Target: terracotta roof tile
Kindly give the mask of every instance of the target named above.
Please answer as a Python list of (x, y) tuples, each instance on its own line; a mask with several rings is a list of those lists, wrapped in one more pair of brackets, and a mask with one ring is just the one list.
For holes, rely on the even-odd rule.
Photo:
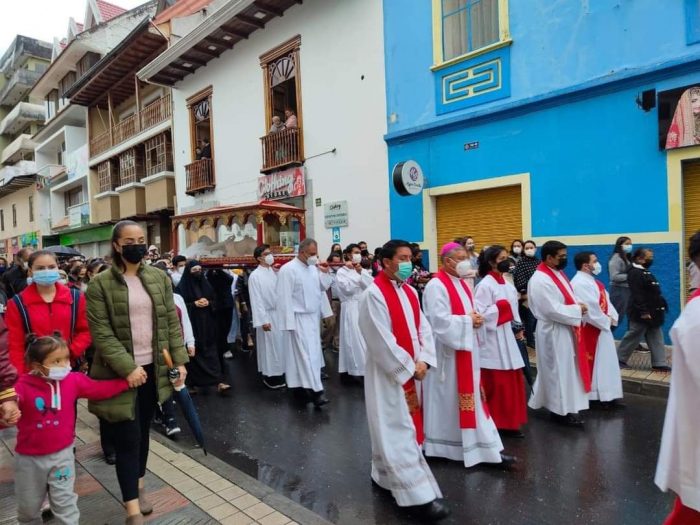
[(126, 9), (110, 3), (104, 0), (98, 0), (96, 1), (103, 23), (114, 18), (127, 11)]
[(154, 20), (154, 24), (158, 25), (169, 21), (174, 18), (188, 16), (193, 14), (208, 6), (213, 0), (178, 0), (175, 4), (159, 13)]

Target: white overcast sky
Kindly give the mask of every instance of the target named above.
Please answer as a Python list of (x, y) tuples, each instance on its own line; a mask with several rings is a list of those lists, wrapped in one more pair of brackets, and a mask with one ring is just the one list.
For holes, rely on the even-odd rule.
[[(44, 40), (51, 43), (54, 37), (66, 37), (69, 17), (73, 17), (78, 23), (83, 23), (87, 4), (87, 0), (0, 0), (0, 56), (4, 53), (16, 35), (19, 34)], [(114, 4), (129, 9), (146, 2), (146, 0), (110, 0)]]

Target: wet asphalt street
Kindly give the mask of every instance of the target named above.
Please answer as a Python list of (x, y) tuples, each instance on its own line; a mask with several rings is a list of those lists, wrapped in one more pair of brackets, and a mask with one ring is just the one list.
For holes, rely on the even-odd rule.
[[(666, 403), (656, 398), (627, 395), (627, 409), (613, 412), (594, 410), (586, 412), (586, 430), (562, 428), (550, 422), (547, 414), (531, 411), (525, 439), (504, 439), (506, 451), (521, 458), (517, 471), (508, 473), (484, 466), (466, 470), (460, 463), (431, 459), (429, 463), (453, 512), (445, 523), (464, 525), (563, 525), (657, 525), (662, 523), (672, 503), (672, 496), (661, 492), (652, 484)], [(325, 352), (331, 378), (324, 383), (331, 404), (320, 410), (299, 403), (291, 393), (266, 390), (257, 379), (254, 354), (228, 360), (233, 388), (229, 397), (201, 393), (195, 397), (206, 433), (208, 451), (325, 518), (339, 524), (395, 524), (412, 523), (411, 519), (396, 509), (391, 499), (371, 485), (369, 475), (370, 444), (361, 387), (341, 385), (335, 367), (336, 354)]]

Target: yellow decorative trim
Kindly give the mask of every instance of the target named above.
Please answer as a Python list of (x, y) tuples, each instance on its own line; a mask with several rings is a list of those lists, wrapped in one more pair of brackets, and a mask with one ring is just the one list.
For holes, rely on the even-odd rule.
[(431, 67), (431, 71), (438, 71), (444, 69), (453, 65), (485, 54), (495, 50), (510, 46), (514, 42), (510, 39), (498, 42), (484, 47), (446, 61), (437, 63)]
[(475, 412), (475, 403), (474, 394), (459, 394), (459, 410), (462, 411)]
[(448, 67), (454, 64), (489, 52), (512, 44), (509, 28), (509, 13), (508, 0), (499, 0), (499, 29), (500, 41), (490, 45), (452, 59), (444, 62), (443, 51), (442, 12), (442, 0), (432, 0), (433, 49), (433, 65), (430, 70), (434, 71)]
[(428, 250), (430, 258), (429, 263), (431, 268), (438, 268), (437, 228), (436, 223), (436, 200), (438, 196), (500, 187), (520, 185), (521, 189), (521, 200), (523, 237), (531, 238), (532, 227), (531, 218), (531, 190), (529, 173), (516, 174), (504, 176), (430, 188), (423, 191), (423, 241), (419, 244), (421, 249)]

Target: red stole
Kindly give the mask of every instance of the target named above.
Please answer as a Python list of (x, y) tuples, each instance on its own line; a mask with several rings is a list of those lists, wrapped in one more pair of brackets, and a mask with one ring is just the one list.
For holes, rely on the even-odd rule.
[[(566, 305), (572, 305), (577, 304), (574, 298), (570, 283), (566, 275), (562, 272), (563, 277), (569, 285), (568, 289), (554, 273), (545, 263), (540, 263), (536, 269), (542, 272), (549, 276), (562, 294)], [(579, 373), (583, 384), (584, 390), (588, 394), (591, 390), (591, 380), (592, 376), (587, 357), (581, 349), (577, 348), (576, 350)], [(580, 327), (571, 326), (574, 337), (574, 344), (578, 347), (580, 336)]]
[[(495, 304), (498, 310), (499, 314), (497, 322), (497, 326), (500, 326), (506, 323), (514, 320), (514, 315), (510, 303), (505, 299), (499, 299)], [(505, 285), (506, 283), (505, 279), (502, 274), (492, 271), (488, 274), (500, 285)]]
[[(460, 428), (476, 428), (476, 421), (474, 391), (474, 383), (472, 353), (465, 349), (459, 349), (455, 352), (457, 383), (459, 406), (459, 420)], [(465, 316), (466, 312), (464, 306), (455, 286), (450, 277), (443, 269), (437, 273), (437, 277), (446, 288), (451, 305), (452, 315)], [(468, 287), (461, 278), (460, 283), (468, 297), (473, 309), (474, 305), (473, 297)]]
[[(414, 359), (415, 351), (411, 335), (398, 292), (387, 275), (382, 271), (377, 276), (374, 281), (381, 292), (387, 304), (392, 327), (392, 332), (398, 345)], [(407, 406), (415, 427), (417, 443), (422, 446), (424, 438), (422, 408), (418, 398), (415, 379), (411, 377), (403, 386)], [(402, 286), (411, 290), (405, 292), (413, 309), (415, 327), (420, 334), (420, 309), (416, 292), (408, 284)]]
[[(600, 329), (590, 324), (581, 325), (579, 341), (579, 351), (587, 358), (589, 369), (589, 373), (593, 375), (595, 356), (600, 333)], [(599, 305), (604, 314), (608, 315), (608, 303), (605, 288), (602, 282), (594, 280), (599, 290)]]

